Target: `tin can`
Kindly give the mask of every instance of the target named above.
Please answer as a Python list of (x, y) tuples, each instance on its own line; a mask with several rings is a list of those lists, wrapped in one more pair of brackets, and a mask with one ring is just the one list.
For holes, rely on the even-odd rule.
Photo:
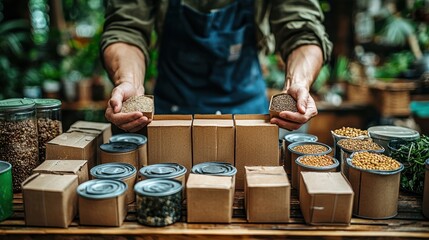
[(148, 165), (147, 156), (147, 137), (141, 134), (131, 133), (122, 133), (124, 134), (120, 134), (112, 136), (109, 141), (112, 142), (129, 142), (134, 143), (138, 145), (138, 165), (137, 169), (141, 169), (143, 167)]
[(4, 161), (0, 161), (0, 216), (0, 222), (6, 219), (12, 215), (13, 211), (13, 201), (12, 178), (12, 165), (9, 163)]
[(362, 169), (357, 167), (352, 164), (352, 160), (355, 154), (361, 153), (360, 151), (352, 154), (350, 158), (347, 159), (348, 171), (349, 174), (348, 179), (355, 193), (353, 209), (353, 215), (364, 218), (375, 219), (387, 219), (392, 218), (397, 215), (398, 202), (400, 182), (400, 174), (404, 167), (399, 161), (400, 166), (398, 169), (390, 171), (372, 170)]
[(145, 225), (154, 226), (165, 226), (173, 224), (181, 219), (182, 203), (182, 186), (180, 182), (175, 180), (154, 178), (155, 179), (148, 179), (139, 182), (133, 187), (137, 197), (136, 206), (136, 213), (138, 222)]
[(368, 133), (371, 138), (377, 143), (381, 145), (385, 149), (384, 154), (390, 157), (390, 150), (388, 146), (390, 141), (396, 139), (400, 139), (406, 141), (414, 141), (420, 138), (420, 134), (416, 131), (412, 129), (404, 127), (396, 126), (382, 125), (380, 126), (375, 126), (368, 128)]
[(21, 191), (21, 183), (31, 175), (34, 168), (38, 167), (39, 161), (39, 155), (38, 136), (36, 116), (35, 103), (32, 99), (21, 99), (18, 98), (14, 99), (0, 100), (0, 159), (10, 163), (12, 166), (13, 190), (15, 192)]
[[(299, 156), (308, 155), (325, 155), (329, 154), (332, 150), (333, 149), (329, 146), (323, 143), (317, 142), (296, 142), (289, 145), (288, 149), (291, 154), (291, 177), (292, 179), (291, 184), (293, 188), (297, 188), (299, 183), (298, 167), (295, 161)], [(295, 150), (295, 147), (302, 146), (306, 146), (309, 145), (313, 146), (315, 145), (321, 148), (320, 151), (309, 153), (300, 152)]]
[(310, 166), (303, 163), (302, 164), (302, 159), (307, 155), (302, 155), (295, 160), (295, 162), (297, 166), (298, 183), (296, 189), (299, 190), (300, 184), (300, 178), (301, 172), (311, 171), (312, 172), (336, 172), (339, 165), (339, 161), (336, 159), (330, 156), (326, 155), (317, 155), (320, 156), (325, 156), (331, 159), (333, 163), (331, 164), (333, 165), (325, 166)]
[(128, 188), (126, 183), (120, 180), (104, 179), (94, 179), (83, 183), (78, 186), (77, 191), (79, 198), (79, 220), (81, 225), (115, 226), (120, 226), (123, 222), (127, 214), (127, 206), (125, 200), (125, 194)]
[(138, 167), (137, 155), (137, 151), (138, 145), (134, 143), (130, 142), (110, 142), (112, 143), (107, 143), (100, 145), (100, 160), (102, 164), (107, 163), (119, 162), (131, 164), (133, 166), (137, 169)]
[(160, 164), (155, 164), (149, 165), (140, 169), (139, 173), (142, 178), (142, 180), (147, 179), (158, 178), (169, 179), (173, 179), (179, 181), (182, 185), (184, 189), (185, 185), (185, 175), (187, 171), (187, 169), (183, 166), (179, 164), (175, 163), (158, 163)]
[(130, 164), (126, 163), (107, 163), (99, 165), (92, 168), (90, 171), (91, 176), (95, 179), (106, 179), (121, 180), (127, 184), (128, 188), (126, 192), (126, 203), (129, 204), (135, 201), (135, 197), (133, 188), (135, 184), (136, 180), (136, 171), (135, 167)]
[(292, 134), (287, 134), (284, 138), (284, 156), (282, 165), (284, 166), (285, 170), (288, 174), (291, 174), (291, 168), (292, 164), (291, 159), (291, 153), (288, 149), (288, 146), (293, 143), (298, 142), (316, 142), (318, 141), (318, 137), (314, 135), (310, 134), (302, 133), (290, 133)]
[(55, 99), (35, 99), (36, 107), (36, 112), (38, 131), (39, 157), (39, 162), (41, 163), (45, 160), (46, 156), (46, 143), (53, 139), (62, 133), (61, 110), (62, 101)]
[(423, 204), (423, 213), (428, 219), (429, 217), (429, 159), (427, 159), (425, 163), (425, 180), (424, 187)]

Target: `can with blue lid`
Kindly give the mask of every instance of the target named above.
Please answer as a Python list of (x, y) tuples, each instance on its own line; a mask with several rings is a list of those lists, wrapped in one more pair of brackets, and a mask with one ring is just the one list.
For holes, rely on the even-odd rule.
[(138, 169), (148, 165), (147, 156), (147, 137), (141, 134), (133, 133), (121, 133), (123, 134), (118, 134), (111, 137), (109, 141), (112, 142), (129, 142), (134, 143), (138, 145), (138, 151), (137, 149), (138, 155)]
[(83, 183), (78, 186), (77, 191), (79, 198), (79, 221), (81, 225), (115, 226), (120, 226), (123, 222), (127, 214), (126, 193), (128, 187), (126, 183), (120, 180), (106, 179), (94, 179)]
[(191, 170), (192, 173), (197, 174), (211, 175), (218, 176), (235, 176), (237, 172), (237, 170), (232, 164), (224, 162), (205, 162), (193, 166)]
[(423, 213), (426, 218), (429, 218), (429, 159), (427, 159), (425, 163), (425, 181), (424, 185), (423, 202)]
[(126, 183), (129, 189), (126, 191), (126, 203), (129, 204), (135, 201), (135, 197), (133, 188), (135, 184), (137, 172), (135, 167), (133, 165), (126, 163), (104, 163), (106, 164), (101, 164), (94, 167), (89, 171), (93, 179), (107, 179), (120, 180)]
[(292, 166), (291, 157), (291, 153), (288, 149), (288, 146), (293, 143), (298, 142), (316, 142), (318, 141), (318, 137), (314, 135), (305, 133), (291, 133), (284, 136), (284, 154), (283, 165), (285, 169), (285, 170), (289, 175), (291, 172), (291, 164)]
[(139, 182), (133, 187), (137, 197), (136, 206), (136, 213), (138, 222), (145, 225), (154, 226), (165, 226), (173, 224), (181, 219), (182, 203), (182, 193), (183, 189), (182, 184), (178, 181), (170, 179), (153, 178), (151, 179), (147, 179)]
[(405, 127), (397, 126), (383, 125), (375, 126), (368, 128), (368, 132), (369, 136), (373, 139), (373, 141), (379, 144), (384, 147), (385, 151), (384, 152), (385, 155), (390, 156), (390, 149), (388, 146), (390, 141), (394, 140), (398, 140), (409, 141), (409, 142), (417, 140), (420, 138), (420, 134), (416, 130)]
[(155, 164), (149, 165), (144, 167), (139, 170), (139, 175), (141, 176), (142, 180), (147, 179), (158, 178), (169, 179), (173, 179), (178, 181), (181, 182), (183, 187), (185, 187), (185, 175), (187, 171), (187, 170), (184, 166), (177, 163), (157, 163), (159, 164)]
[(105, 143), (100, 145), (100, 163), (104, 164), (105, 163), (120, 162), (127, 163), (133, 165), (138, 170), (138, 151), (137, 153), (138, 146), (136, 143), (128, 142), (111, 142)]

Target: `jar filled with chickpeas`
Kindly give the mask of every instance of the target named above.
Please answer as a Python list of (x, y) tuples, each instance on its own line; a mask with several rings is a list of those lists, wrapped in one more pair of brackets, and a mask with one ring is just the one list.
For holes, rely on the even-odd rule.
[(344, 127), (331, 131), (331, 133), (334, 141), (333, 145), (334, 151), (334, 158), (339, 159), (341, 158), (341, 151), (337, 144), (339, 140), (343, 139), (352, 138), (364, 138), (368, 137), (368, 131), (357, 128), (349, 127)]
[(295, 161), (296, 165), (297, 165), (298, 183), (296, 189), (299, 190), (300, 184), (301, 172), (305, 171), (320, 172), (335, 172), (338, 170), (339, 162), (338, 160), (328, 155), (305, 155), (298, 157)]
[(353, 153), (350, 158), (347, 159), (348, 171), (348, 178), (355, 193), (355, 198), (353, 208), (353, 215), (360, 217), (374, 219), (386, 219), (394, 217), (397, 213), (400, 181), (400, 174), (404, 167), (400, 162), (392, 158), (379, 153), (374, 153), (365, 151)]

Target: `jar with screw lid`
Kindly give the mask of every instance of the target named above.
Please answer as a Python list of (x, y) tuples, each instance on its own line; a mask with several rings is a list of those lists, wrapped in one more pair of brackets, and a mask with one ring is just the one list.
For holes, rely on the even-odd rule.
[(25, 179), (31, 175), (32, 171), (39, 164), (38, 142), (38, 138), (36, 118), (35, 103), (33, 99), (24, 99), (16, 98), (14, 99), (6, 99), (0, 101), (0, 159), (10, 163), (12, 167), (13, 188), (14, 192), (19, 192), (21, 189), (21, 184)]

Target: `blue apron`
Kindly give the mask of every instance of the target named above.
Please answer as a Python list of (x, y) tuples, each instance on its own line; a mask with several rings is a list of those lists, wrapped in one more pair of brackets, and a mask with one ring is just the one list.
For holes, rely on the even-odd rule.
[(179, 114), (214, 113), (219, 112), (223, 114), (268, 113), (268, 103), (265, 93), (265, 85), (259, 63), (256, 44), (254, 17), (254, 5), (253, 0), (237, 0), (223, 8), (214, 10), (209, 13), (202, 13), (182, 4), (180, 0), (170, 0), (165, 20), (158, 62), (158, 76), (154, 91), (155, 99), (155, 113), (160, 114), (166, 114), (175, 113)]

